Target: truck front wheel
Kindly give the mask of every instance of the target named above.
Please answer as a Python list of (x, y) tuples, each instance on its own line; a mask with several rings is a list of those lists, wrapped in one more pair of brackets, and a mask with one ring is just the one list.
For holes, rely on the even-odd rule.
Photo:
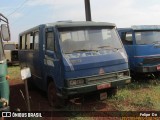
[(56, 105), (58, 101), (57, 102), (58, 98), (58, 97), (56, 93), (56, 88), (54, 83), (52, 82), (50, 82), (48, 86), (48, 94), (47, 92), (48, 96), (48, 99), (50, 106), (55, 107), (53, 106), (57, 106)]

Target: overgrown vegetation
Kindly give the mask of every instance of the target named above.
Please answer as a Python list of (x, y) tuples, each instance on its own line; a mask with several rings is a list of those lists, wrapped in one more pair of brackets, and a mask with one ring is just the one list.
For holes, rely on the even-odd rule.
[[(160, 109), (160, 80), (158, 79), (154, 79), (150, 80), (145, 80), (133, 82), (129, 84), (124, 87), (119, 89), (117, 95), (114, 96), (104, 101), (103, 100), (103, 105), (101, 102), (101, 106), (104, 106), (103, 109), (113, 111), (117, 110), (118, 111), (139, 111), (152, 110), (159, 111)], [(18, 66), (8, 67), (8, 74), (11, 76), (10, 81), (17, 81), (17, 79), (20, 79), (20, 69)], [(79, 111), (85, 108), (82, 106), (67, 106), (69, 107), (62, 109), (65, 110), (71, 109), (71, 111), (75, 110)], [(94, 105), (91, 104), (90, 106), (92, 111), (96, 111), (102, 109), (97, 109), (100, 104), (96, 101), (97, 103)], [(82, 118), (80, 117), (78, 118), (76, 117), (78, 120)]]
[(114, 103), (113, 105), (115, 108), (116, 109), (120, 111), (132, 111), (151, 110), (155, 110), (159, 111), (160, 109), (160, 101), (159, 103), (160, 97), (160, 87), (159, 80), (152, 80), (152, 82), (145, 81), (141, 82), (139, 82), (131, 83), (124, 88), (122, 88), (118, 91), (117, 95), (108, 100), (110, 102)]
[(13, 80), (18, 79), (20, 78), (20, 67), (18, 66), (9, 66), (8, 69), (8, 75), (9, 75), (11, 80), (15, 79)]

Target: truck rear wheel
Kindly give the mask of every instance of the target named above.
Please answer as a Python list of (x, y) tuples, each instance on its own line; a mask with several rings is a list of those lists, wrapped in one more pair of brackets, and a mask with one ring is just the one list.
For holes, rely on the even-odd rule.
[(47, 90), (48, 98), (48, 99), (50, 106), (54, 107), (55, 105), (56, 107), (58, 100), (57, 102), (58, 98), (58, 97), (56, 93), (56, 88), (54, 83), (52, 82), (50, 82), (48, 86), (48, 92)]

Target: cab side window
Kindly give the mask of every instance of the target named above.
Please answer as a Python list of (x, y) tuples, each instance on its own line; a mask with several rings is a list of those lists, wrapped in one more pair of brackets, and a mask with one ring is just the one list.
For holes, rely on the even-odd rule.
[(38, 50), (39, 48), (39, 32), (38, 31), (34, 33), (34, 50)]
[(54, 51), (55, 50), (54, 37), (54, 33), (52, 32), (46, 32), (46, 50), (49, 50)]
[(121, 33), (122, 38), (121, 36), (121, 38), (124, 45), (132, 45), (133, 43), (133, 41), (132, 32), (125, 32)]

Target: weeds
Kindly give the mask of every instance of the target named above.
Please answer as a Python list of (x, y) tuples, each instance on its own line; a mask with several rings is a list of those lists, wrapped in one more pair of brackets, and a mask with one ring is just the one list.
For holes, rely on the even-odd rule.
[(108, 100), (113, 103), (114, 103), (113, 105), (116, 110), (121, 111), (130, 111), (147, 110), (160, 110), (160, 101), (159, 103), (160, 97), (160, 88), (159, 84), (155, 84), (143, 83), (144, 84), (136, 82), (128, 85), (126, 87), (119, 90), (116, 96), (112, 97), (112, 99)]
[[(141, 81), (136, 81), (129, 84), (124, 87), (119, 89), (117, 95), (114, 96), (106, 100), (105, 100), (104, 104), (114, 110), (123, 111), (135, 111), (148, 110), (152, 110), (159, 111), (160, 109), (160, 77), (156, 78), (158, 79), (147, 80), (145, 79)], [(12, 80), (16, 80), (20, 78), (20, 69), (18, 66), (8, 67), (8, 74), (10, 75), (11, 79)], [(62, 110), (63, 111), (82, 111), (84, 108), (80, 105), (76, 105), (78, 106), (69, 106)], [(85, 118), (77, 117), (75, 119), (75, 116), (81, 116), (80, 112), (78, 115), (73, 113), (73, 116), (69, 119), (73, 120), (72, 119), (82, 120), (81, 119), (85, 120)], [(100, 110), (96, 108), (96, 105), (94, 107), (94, 104), (92, 108), (91, 106), (91, 110), (96, 111)], [(96, 104), (99, 104), (98, 101)], [(86, 119), (88, 119), (87, 117)]]
[(9, 75), (11, 80), (19, 79), (20, 77), (20, 67), (18, 66), (11, 66), (9, 67), (8, 68), (8, 75)]

